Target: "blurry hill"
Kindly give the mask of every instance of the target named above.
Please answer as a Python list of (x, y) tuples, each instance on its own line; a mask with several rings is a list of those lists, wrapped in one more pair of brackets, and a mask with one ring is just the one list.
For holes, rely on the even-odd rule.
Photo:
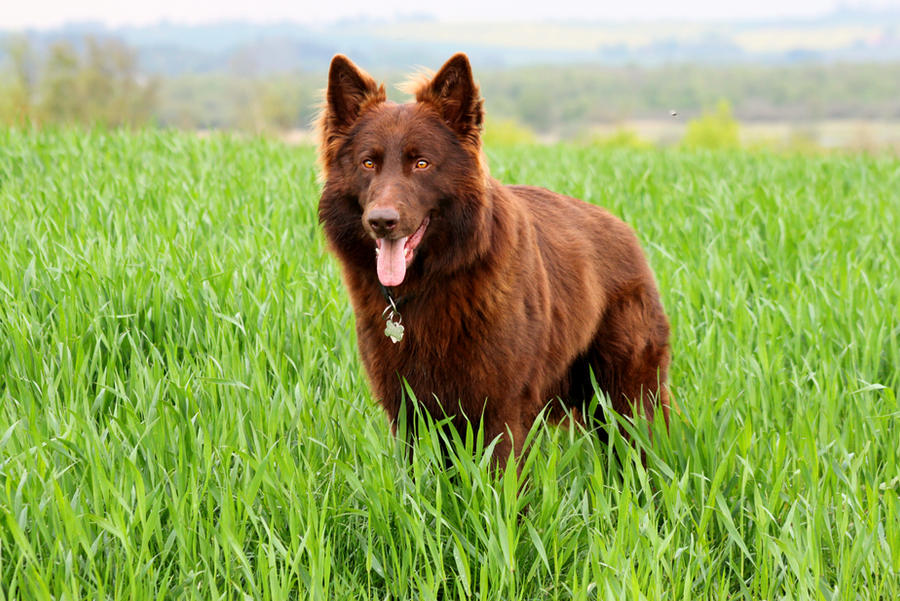
[(576, 23), (572, 22), (531, 23), (523, 22), (482, 23), (442, 22), (422, 17), (383, 22), (368, 20), (344, 21), (325, 25), (228, 23), (189, 26), (162, 22), (153, 26), (109, 29), (100, 24), (78, 23), (57, 30), (25, 32), (31, 42), (40, 48), (62, 39), (76, 42), (86, 36), (115, 37), (136, 49), (139, 65), (148, 73), (168, 76), (226, 71), (237, 62), (252, 67), (259, 75), (291, 71), (321, 71), (336, 52), (347, 54), (360, 63), (383, 70), (406, 69), (413, 65), (438, 66), (449, 54), (464, 49), (482, 69), (539, 64), (585, 63), (652, 64), (679, 62), (703, 63), (744, 62), (787, 63), (817, 61), (873, 61), (900, 60), (900, 9), (888, 12), (841, 11), (816, 19), (695, 23), (667, 22)]
[[(424, 17), (387, 21), (357, 20), (318, 25), (229, 23), (111, 28), (84, 22), (49, 31), (0, 32), (0, 122), (150, 124), (195, 129), (231, 129), (280, 132), (310, 129), (332, 55), (342, 52), (388, 85), (389, 96), (405, 98), (392, 87), (418, 66), (437, 68), (455, 51), (468, 52), (481, 85), (490, 119), (544, 139), (592, 137), (599, 131), (616, 135), (620, 128), (642, 122), (638, 132), (664, 144), (677, 142), (684, 133), (684, 124), (725, 101), (741, 124), (766, 124), (760, 136), (797, 137), (840, 146), (850, 139), (900, 146), (900, 12), (838, 12), (822, 18), (746, 22), (496, 23), (440, 22)], [(815, 124), (840, 121), (834, 141)]]

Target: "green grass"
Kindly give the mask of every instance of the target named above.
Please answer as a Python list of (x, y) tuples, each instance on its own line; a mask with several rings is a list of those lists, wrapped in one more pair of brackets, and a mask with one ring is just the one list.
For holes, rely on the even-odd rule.
[(428, 429), (411, 462), (369, 393), (356, 353), (352, 316), (335, 260), (327, 254), (314, 216), (318, 197), (313, 150), (264, 141), (158, 132), (28, 132), (0, 130), (0, 599), (416, 599), (895, 599), (900, 597), (900, 308), (900, 159), (861, 156), (783, 157), (763, 154), (601, 150), (566, 147), (490, 149), (492, 172), (506, 182), (538, 184), (605, 205), (637, 228), (655, 270), (673, 326), (672, 388), (678, 407), (668, 437), (658, 432), (645, 471), (637, 454), (615, 434), (610, 447), (577, 430), (537, 426), (521, 494), (514, 469), (498, 477), (472, 433), (449, 441), (455, 450), (448, 470), (437, 455), (439, 429)]

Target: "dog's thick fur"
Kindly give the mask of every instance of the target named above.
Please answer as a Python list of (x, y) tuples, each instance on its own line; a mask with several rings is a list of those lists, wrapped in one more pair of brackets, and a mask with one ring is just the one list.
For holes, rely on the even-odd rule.
[[(395, 425), (402, 405), (403, 379), (433, 416), (482, 420), (487, 440), (500, 436), (495, 457), (520, 452), (527, 433), (539, 412), (555, 399), (581, 411), (593, 394), (590, 371), (616, 411), (630, 417), (635, 406), (651, 421), (659, 408), (668, 426), (667, 368), (669, 328), (651, 272), (631, 228), (603, 209), (541, 188), (503, 185), (490, 177), (481, 149), (482, 102), (466, 55), (457, 53), (433, 77), (418, 84), (414, 102), (399, 105), (386, 100), (385, 90), (341, 54), (333, 58), (320, 126), (320, 158), (324, 183), (318, 214), (331, 248), (339, 259), (355, 313), (359, 350), (375, 394)], [(384, 335), (386, 301), (379, 279), (399, 302), (406, 336), (397, 344)]]

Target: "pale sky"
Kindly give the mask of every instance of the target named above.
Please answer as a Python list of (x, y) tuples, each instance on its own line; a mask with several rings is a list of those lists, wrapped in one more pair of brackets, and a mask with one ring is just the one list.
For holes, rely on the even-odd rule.
[(229, 20), (246, 20), (256, 22), (293, 21), (304, 23), (328, 22), (343, 18), (363, 16), (388, 19), (416, 13), (449, 20), (539, 20), (544, 19), (613, 20), (642, 19), (709, 20), (821, 15), (830, 12), (837, 6), (888, 8), (900, 6), (900, 0), (753, 0), (749, 2), (731, 2), (724, 0), (636, 0), (600, 3), (588, 0), (529, 3), (525, 0), (514, 2), (498, 0), (456, 0), (418, 3), (404, 0), (302, 0), (291, 3), (280, 0), (143, 0), (139, 2), (126, 0), (0, 0), (0, 29), (51, 28), (71, 21), (98, 21), (111, 26), (152, 24), (162, 20), (191, 24)]

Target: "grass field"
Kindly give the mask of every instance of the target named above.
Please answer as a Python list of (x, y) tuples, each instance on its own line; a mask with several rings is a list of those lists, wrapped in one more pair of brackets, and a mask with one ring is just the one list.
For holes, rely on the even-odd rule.
[(672, 389), (678, 405), (669, 436), (658, 432), (645, 470), (613, 426), (610, 447), (580, 430), (537, 426), (521, 494), (514, 469), (495, 476), (476, 437), (453, 438), (452, 466), (444, 470), (435, 428), (426, 431), (411, 462), (368, 391), (356, 352), (351, 313), (334, 258), (327, 256), (314, 214), (318, 196), (313, 149), (264, 141), (158, 132), (0, 132), (0, 600), (83, 599), (898, 599), (900, 589), (900, 159), (858, 156), (786, 157), (765, 154), (595, 150), (561, 146), (488, 150), (494, 175), (505, 181), (541, 185), (604, 205), (636, 227), (654, 267), (673, 327)]

